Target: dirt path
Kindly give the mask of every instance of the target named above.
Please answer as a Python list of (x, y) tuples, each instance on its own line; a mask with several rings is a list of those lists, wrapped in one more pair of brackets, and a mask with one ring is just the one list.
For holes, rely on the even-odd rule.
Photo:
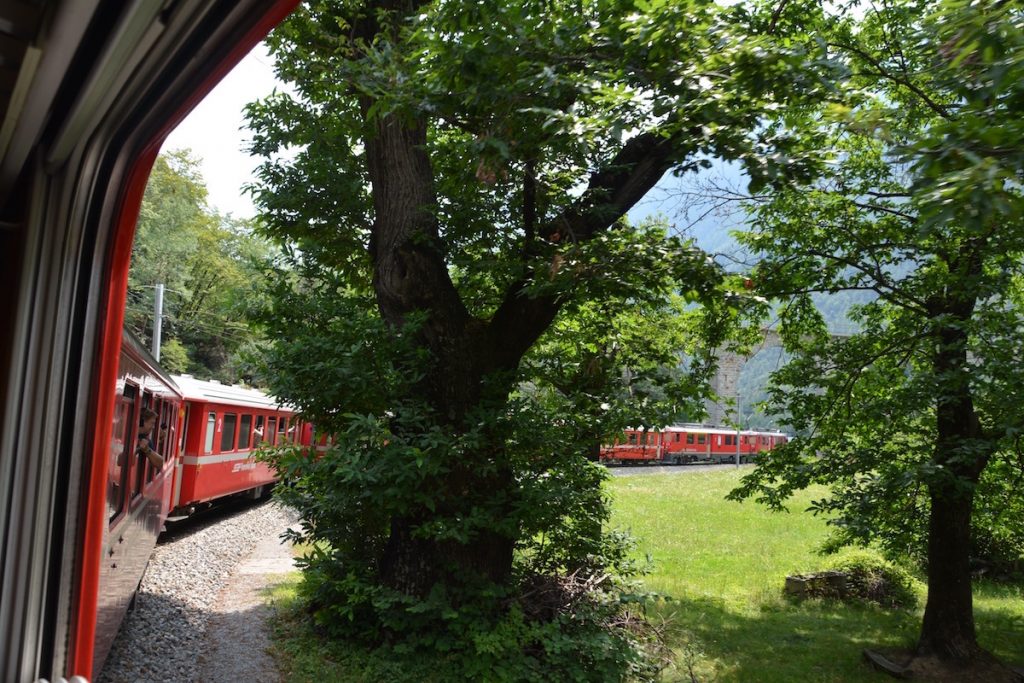
[(205, 648), (200, 660), (198, 679), (201, 683), (227, 681), (260, 681), (264, 683), (280, 683), (281, 679), (273, 659), (266, 653), (270, 643), (267, 621), (272, 609), (266, 602), (263, 590), (280, 579), (282, 575), (295, 570), (291, 546), (281, 543), (280, 535), (284, 529), (272, 529), (257, 545), (249, 557), (237, 566), (219, 596), (207, 628)]

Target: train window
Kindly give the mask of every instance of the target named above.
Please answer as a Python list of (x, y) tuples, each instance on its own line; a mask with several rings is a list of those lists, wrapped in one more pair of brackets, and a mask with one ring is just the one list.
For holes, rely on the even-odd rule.
[(249, 447), (252, 430), (252, 415), (248, 414), (243, 414), (240, 419), (238, 447), (240, 449), (245, 449)]
[(681, 440), (681, 434), (679, 433), (675, 433), (674, 441), (678, 444)]
[(265, 428), (264, 430), (265, 418), (263, 415), (257, 415), (255, 427), (253, 432), (254, 436), (253, 442), (254, 446), (259, 445), (264, 440)]
[(706, 435), (704, 434), (698, 434), (697, 437), (697, 443), (699, 444), (703, 444), (705, 443)]
[(266, 440), (269, 444), (273, 444), (276, 442), (277, 428), (277, 417), (270, 417), (268, 420), (268, 425), (266, 435)]
[[(735, 436), (731, 435), (725, 435), (725, 445), (735, 445)], [(723, 437), (719, 436), (719, 444), (723, 443), (722, 442), (722, 438)]]
[(289, 420), (286, 418), (281, 418), (279, 425), (280, 427), (278, 435), (278, 444), (287, 443), (290, 439), (290, 435)]
[(224, 413), (223, 418), (221, 439), (220, 446), (220, 452), (234, 451), (236, 430), (237, 414), (231, 413)]
[[(184, 405), (180, 410), (180, 414), (183, 418), (182, 423), (183, 427), (179, 435), (178, 442), (178, 453), (184, 453), (185, 447), (186, 435), (188, 432), (190, 413), (189, 405)], [(178, 425), (176, 421), (174, 425)]]
[[(134, 450), (135, 454), (134, 473), (132, 480), (132, 486), (131, 495), (132, 501), (141, 494), (143, 483), (145, 480), (148, 460), (147, 456), (136, 447)], [(159, 407), (155, 404), (151, 394), (144, 392), (143, 399), (143, 411), (147, 408), (157, 413), (157, 419), (159, 419)], [(136, 440), (144, 436), (148, 437), (151, 447), (155, 444), (156, 434), (158, 430), (158, 424), (154, 426), (147, 435), (137, 431)]]
[(122, 511), (128, 480), (132, 432), (131, 428), (135, 399), (135, 387), (126, 386), (115, 411), (110, 452), (110, 470), (108, 474), (108, 495), (109, 521), (112, 523)]
[(216, 429), (217, 416), (215, 412), (208, 412), (204, 448), (204, 453), (212, 453)]
[(628, 435), (628, 443), (631, 444), (636, 444), (636, 435), (635, 433), (631, 433), (629, 434)]
[(686, 436), (686, 443), (689, 444), (694, 444), (694, 437), (695, 435), (689, 432)]

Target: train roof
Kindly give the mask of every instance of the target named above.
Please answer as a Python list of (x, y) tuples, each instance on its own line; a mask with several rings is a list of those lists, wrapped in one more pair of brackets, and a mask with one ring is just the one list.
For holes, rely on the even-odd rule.
[[(733, 435), (737, 433), (737, 429), (725, 427), (717, 427), (698, 424), (678, 424), (665, 427), (653, 427), (647, 428), (643, 427), (635, 428), (630, 427), (626, 430), (657, 432), (687, 432), (710, 434), (714, 434)], [(758, 435), (787, 436), (784, 432), (777, 430), (755, 430), (745, 429), (740, 432), (743, 435)]]
[[(181, 394), (181, 390), (173, 377), (163, 369), (142, 342), (135, 337), (128, 329), (122, 329), (122, 353), (129, 356), (133, 356), (137, 362), (141, 363), (164, 385), (163, 390), (169, 390), (173, 393)], [(154, 390), (154, 386), (148, 386), (146, 390)], [(120, 384), (117, 391), (121, 391)]]
[(186, 400), (200, 401), (237, 406), (292, 411), (292, 407), (279, 403), (275, 398), (256, 389), (233, 385), (227, 385), (215, 380), (200, 380), (186, 374), (173, 376), (174, 380), (181, 389)]

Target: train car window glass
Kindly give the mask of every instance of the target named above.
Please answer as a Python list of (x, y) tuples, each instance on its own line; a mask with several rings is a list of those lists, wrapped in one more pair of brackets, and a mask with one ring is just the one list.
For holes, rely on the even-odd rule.
[(183, 415), (182, 424), (182, 428), (178, 440), (178, 453), (184, 453), (185, 447), (186, 435), (188, 432), (190, 413), (190, 409), (188, 405), (181, 408), (179, 414)]
[(631, 433), (629, 434), (628, 435), (628, 443), (631, 444), (636, 444), (636, 435), (635, 433)]
[(697, 443), (700, 444), (704, 444), (705, 442), (706, 435), (702, 434), (698, 434), (697, 437)]
[[(157, 402), (154, 408), (158, 414), (158, 420), (153, 432), (155, 444), (154, 450), (167, 460), (170, 449), (170, 444), (173, 438), (171, 431), (171, 422), (173, 418), (172, 412), (173, 406), (169, 401), (162, 400)], [(154, 467), (150, 466), (147, 469), (146, 481), (151, 482), (155, 478), (157, 471)]]
[(215, 412), (208, 412), (204, 448), (204, 453), (208, 454), (212, 453), (216, 429), (217, 416)]
[[(133, 470), (131, 498), (133, 500), (141, 494), (143, 482), (145, 481), (148, 459), (145, 453), (136, 448), (134, 448), (135, 456)], [(159, 420), (159, 406), (155, 405), (152, 395), (144, 392), (142, 405), (144, 409), (148, 408), (157, 412)], [(156, 424), (148, 434), (137, 433), (136, 440), (144, 436), (148, 438), (151, 447), (155, 445), (156, 433), (160, 425)]]
[(276, 439), (277, 427), (277, 417), (270, 417), (268, 420), (268, 424), (266, 436), (266, 441), (270, 444), (274, 444)]
[(131, 429), (135, 399), (135, 387), (126, 386), (115, 411), (110, 452), (110, 464), (108, 476), (108, 499), (109, 522), (113, 523), (122, 511), (128, 481), (132, 431)]
[(238, 449), (244, 449), (249, 448), (252, 429), (252, 415), (248, 414), (243, 414), (240, 419), (239, 438)]
[(254, 441), (254, 446), (258, 445), (264, 441), (265, 427), (264, 429), (265, 421), (265, 417), (262, 415), (257, 415), (255, 427), (253, 432), (254, 436), (253, 443)]
[(167, 443), (168, 447), (166, 456), (173, 458), (176, 454), (176, 447), (178, 442), (177, 435), (179, 408), (178, 404), (174, 402), (168, 402), (167, 416), (168, 422), (168, 436)]
[(289, 420), (286, 418), (282, 418), (280, 421), (280, 429), (278, 435), (278, 444), (282, 444), (287, 442), (289, 435)]
[(721, 435), (717, 435), (716, 442), (717, 445), (722, 445), (722, 439)]
[(686, 443), (689, 444), (694, 444), (694, 437), (695, 435), (689, 432), (686, 436)]
[(220, 452), (226, 452), (234, 450), (236, 430), (237, 414), (233, 413), (224, 413), (223, 418), (220, 446)]

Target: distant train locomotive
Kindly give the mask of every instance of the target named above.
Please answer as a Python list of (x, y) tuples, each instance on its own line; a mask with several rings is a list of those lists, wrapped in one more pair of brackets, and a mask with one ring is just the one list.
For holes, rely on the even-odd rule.
[(771, 450), (787, 442), (788, 438), (784, 433), (776, 431), (733, 430), (696, 425), (682, 425), (656, 429), (626, 429), (623, 434), (624, 439), (602, 447), (599, 460), (606, 464), (639, 464), (648, 463), (681, 464), (699, 462), (733, 462), (737, 457), (744, 463), (755, 459), (759, 453)]

